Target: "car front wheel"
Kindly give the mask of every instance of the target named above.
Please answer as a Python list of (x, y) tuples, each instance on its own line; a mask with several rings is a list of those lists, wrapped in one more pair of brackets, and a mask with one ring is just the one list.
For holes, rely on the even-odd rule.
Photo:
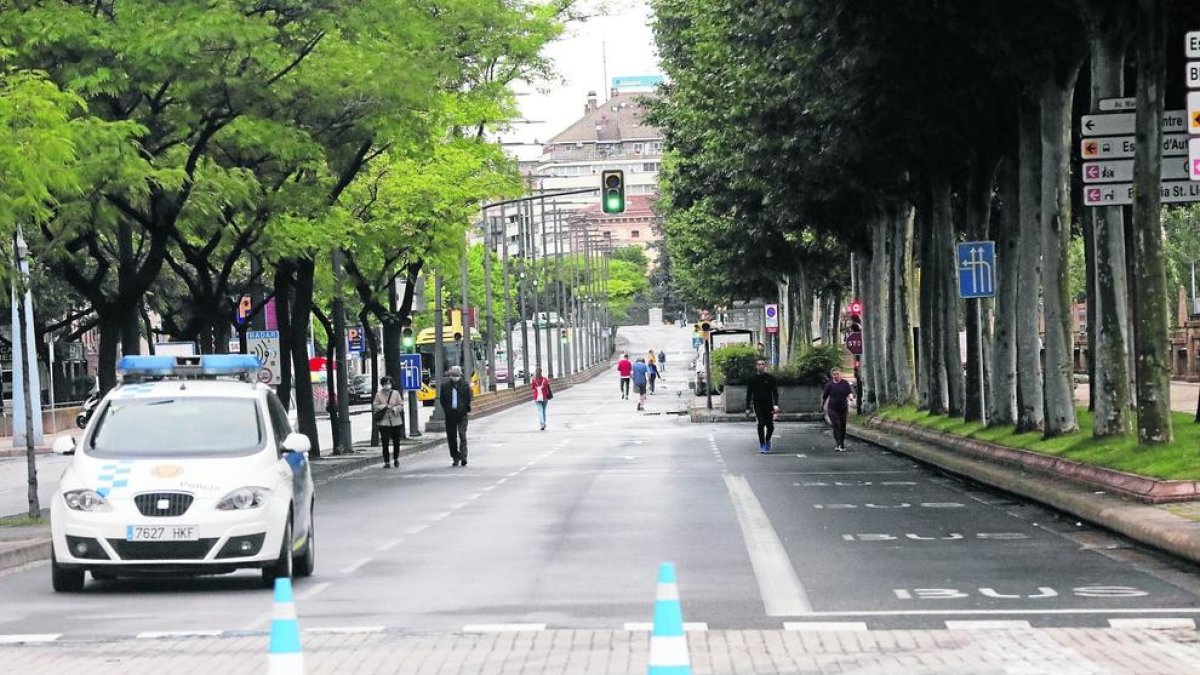
[(52, 586), (54, 591), (59, 592), (79, 592), (83, 590), (85, 581), (83, 569), (66, 568), (58, 564), (56, 558), (52, 552), (51, 564), (52, 580)]
[(294, 573), (297, 578), (306, 578), (311, 576), (315, 570), (315, 521), (310, 510), (310, 516), (306, 541), (303, 555), (293, 563), (294, 567)]
[(283, 578), (290, 578), (292, 574), (292, 561), (291, 548), (293, 541), (293, 518), (289, 515), (281, 543), (279, 556), (276, 562), (262, 569), (262, 581), (265, 588), (273, 588), (276, 579)]

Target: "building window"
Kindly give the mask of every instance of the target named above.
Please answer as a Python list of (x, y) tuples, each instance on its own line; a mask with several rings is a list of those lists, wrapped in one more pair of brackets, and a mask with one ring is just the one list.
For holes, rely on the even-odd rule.
[(631, 238), (639, 238), (640, 234), (640, 230), (632, 230), (631, 233)]
[(633, 144), (633, 150), (635, 154), (641, 154), (644, 150), (644, 144), (641, 142), (637, 142)]

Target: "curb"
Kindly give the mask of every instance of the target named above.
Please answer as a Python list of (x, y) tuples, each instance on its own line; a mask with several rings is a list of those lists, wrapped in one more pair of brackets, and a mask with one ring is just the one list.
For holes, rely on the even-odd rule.
[(1133, 503), (1109, 494), (1096, 494), (1070, 481), (1021, 473), (998, 463), (964, 456), (926, 442), (894, 437), (852, 422), (846, 430), (854, 437), (963, 477), (1038, 502), (1121, 534), (1135, 541), (1196, 563), (1200, 563), (1200, 523), (1189, 521), (1157, 507)]
[(1144, 503), (1157, 504), (1196, 500), (1200, 493), (1200, 482), (1191, 480), (1173, 480), (1159, 479), (1079, 462), (1069, 459), (957, 436), (914, 424), (872, 416), (861, 422), (863, 426), (903, 435), (974, 456), (982, 460), (1009, 465), (1041, 473), (1051, 477), (1071, 480), (1089, 488), (1115, 492)]
[[(727, 414), (722, 411), (693, 408), (689, 410), (690, 421), (694, 423), (751, 423), (755, 421), (754, 417), (741, 414)], [(775, 416), (775, 422), (779, 423), (786, 422), (823, 422), (824, 416), (820, 413), (782, 413)]]
[(25, 565), (34, 562), (50, 558), (51, 552), (51, 539), (48, 537), (19, 541), (15, 547), (0, 551), (0, 572)]

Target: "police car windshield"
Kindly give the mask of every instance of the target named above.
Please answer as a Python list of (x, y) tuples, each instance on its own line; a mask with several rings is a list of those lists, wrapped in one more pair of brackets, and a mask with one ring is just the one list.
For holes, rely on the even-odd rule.
[(168, 457), (233, 457), (251, 454), (263, 447), (264, 428), (255, 400), (245, 398), (189, 397), (180, 398), (160, 398), (112, 399), (102, 411), (87, 451), (89, 455), (107, 458)]

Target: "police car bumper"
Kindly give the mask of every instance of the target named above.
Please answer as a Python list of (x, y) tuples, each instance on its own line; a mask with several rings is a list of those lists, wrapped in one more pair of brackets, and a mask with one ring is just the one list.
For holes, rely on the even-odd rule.
[(225, 511), (216, 509), (216, 500), (196, 499), (182, 515), (167, 517), (144, 517), (131, 500), (110, 500), (111, 510), (100, 512), (82, 512), (69, 509), (59, 495), (51, 506), (52, 536), (55, 559), (59, 566), (128, 573), (221, 573), (249, 567), (263, 567), (275, 563), (279, 559), (288, 513), (288, 500), (272, 499), (257, 508)]

